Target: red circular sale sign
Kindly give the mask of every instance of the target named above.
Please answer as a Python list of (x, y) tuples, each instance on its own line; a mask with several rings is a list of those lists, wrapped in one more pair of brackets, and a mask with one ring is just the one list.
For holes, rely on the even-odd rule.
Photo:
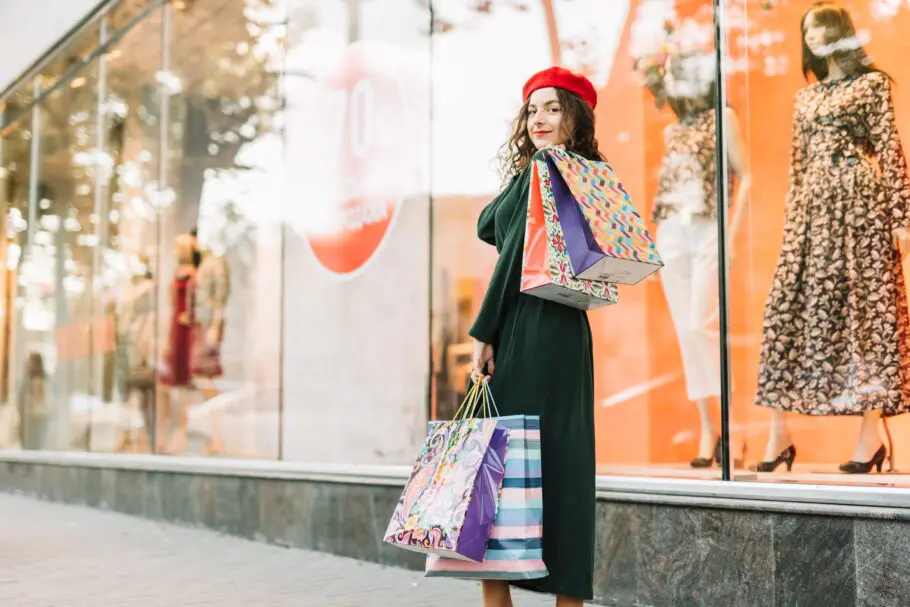
[(396, 59), (392, 48), (357, 43), (347, 47), (336, 68), (317, 83), (314, 105), (305, 108), (305, 123), (292, 125), (297, 137), (306, 139), (311, 132), (305, 156), (312, 160), (302, 170), (309, 173), (303, 182), (314, 184), (309, 194), (310, 204), (306, 211), (305, 235), (315, 257), (325, 269), (339, 276), (353, 275), (364, 268), (376, 255), (389, 235), (406, 193), (407, 167), (410, 161), (406, 120), (408, 100), (396, 69)]

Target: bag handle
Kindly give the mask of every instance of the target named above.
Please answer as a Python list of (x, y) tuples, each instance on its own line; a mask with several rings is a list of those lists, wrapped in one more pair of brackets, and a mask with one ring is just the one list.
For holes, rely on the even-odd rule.
[(482, 385), (483, 410), (485, 417), (490, 417), (490, 411), (494, 412), (496, 417), (501, 417), (497, 406), (493, 397), (492, 390), (485, 376), (481, 381)]
[(477, 381), (475, 381), (467, 393), (464, 400), (456, 411), (452, 421), (467, 420), (474, 419), (478, 411), (478, 406), (485, 417), (489, 417), (492, 411), (496, 417), (500, 416), (499, 411), (494, 399), (488, 380), (484, 377)]
[(466, 420), (474, 419), (478, 405), (481, 401), (480, 384), (476, 382), (470, 388), (461, 404), (454, 414), (453, 421)]

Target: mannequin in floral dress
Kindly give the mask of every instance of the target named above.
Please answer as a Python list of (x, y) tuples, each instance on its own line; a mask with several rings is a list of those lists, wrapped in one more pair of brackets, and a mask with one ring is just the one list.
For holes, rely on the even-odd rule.
[(782, 251), (766, 305), (756, 403), (774, 409), (771, 433), (760, 472), (771, 472), (784, 462), (789, 470), (797, 454), (782, 412), (791, 411), (807, 415), (861, 415), (861, 430), (851, 460), (840, 467), (844, 473), (866, 473), (880, 468), (890, 455), (877, 432), (881, 418), (910, 411), (910, 346), (907, 341), (910, 324), (898, 243), (906, 238), (910, 195), (910, 182), (895, 122), (890, 76), (878, 70), (855, 43), (855, 31), (848, 12), (831, 1), (813, 4), (802, 21), (804, 73), (812, 72), (818, 81), (797, 92), (795, 106), (788, 195)]
[[(220, 393), (215, 381), (224, 374), (221, 362), (221, 349), (224, 337), (225, 324), (224, 315), (230, 290), (230, 270), (223, 256), (216, 255), (209, 249), (199, 245), (197, 240), (196, 249), (199, 253), (196, 275), (195, 322), (192, 369), (195, 387), (206, 401), (214, 398)], [(222, 449), (220, 411), (212, 409), (208, 414), (210, 422), (210, 436), (206, 450), (210, 454), (219, 454)]]

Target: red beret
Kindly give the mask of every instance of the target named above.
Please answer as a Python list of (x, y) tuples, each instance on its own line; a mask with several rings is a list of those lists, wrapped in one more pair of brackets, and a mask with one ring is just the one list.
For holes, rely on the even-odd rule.
[(523, 88), (523, 100), (526, 101), (534, 91), (543, 88), (554, 87), (566, 90), (578, 96), (590, 105), (592, 109), (596, 107), (597, 101), (597, 93), (592, 83), (583, 76), (561, 67), (552, 67), (534, 74), (525, 84)]

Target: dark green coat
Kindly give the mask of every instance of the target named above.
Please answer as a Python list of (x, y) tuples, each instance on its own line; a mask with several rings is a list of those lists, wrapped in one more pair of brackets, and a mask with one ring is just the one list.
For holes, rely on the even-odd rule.
[(587, 313), (519, 292), (530, 174), (529, 168), (516, 178), (482, 211), (478, 223), (478, 236), (483, 241), (496, 246), (499, 258), (478, 315), (469, 332), (473, 338), (494, 345), (495, 374), (490, 385), (501, 415), (531, 414), (540, 416), (543, 490), (543, 557), (550, 574), (547, 578), (515, 584), (529, 589), (587, 599), (592, 599), (594, 542), (595, 487), (594, 404), (592, 339)]

